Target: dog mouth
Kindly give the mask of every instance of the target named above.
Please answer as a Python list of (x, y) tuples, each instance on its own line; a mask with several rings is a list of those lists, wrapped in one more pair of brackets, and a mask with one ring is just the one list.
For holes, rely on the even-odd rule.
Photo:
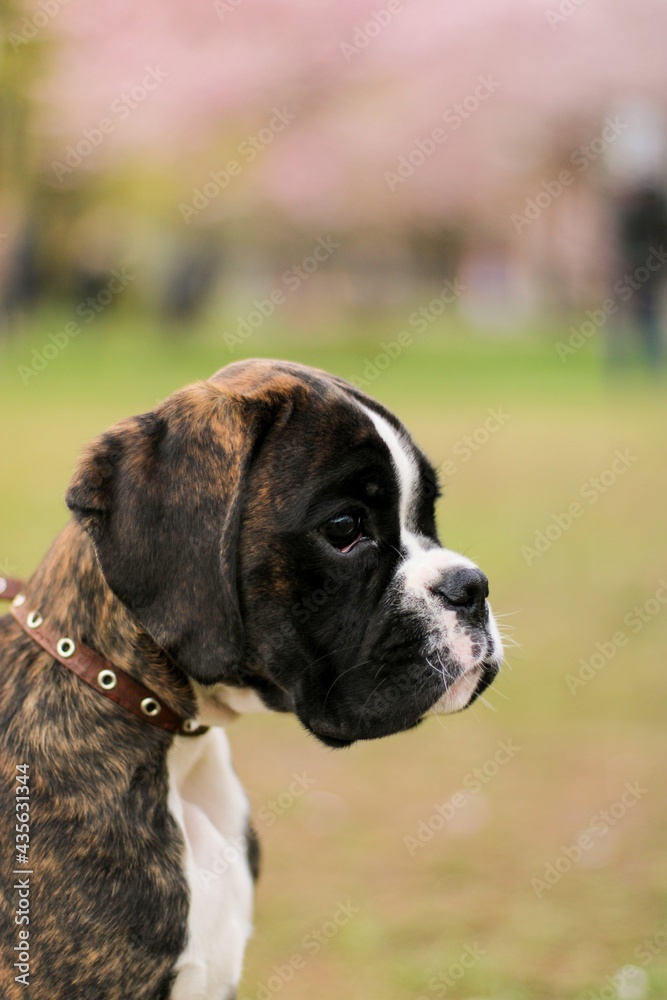
[(399, 716), (386, 715), (381, 721), (377, 719), (372, 727), (354, 727), (353, 732), (339, 721), (329, 720), (320, 717), (316, 719), (301, 719), (303, 726), (322, 744), (333, 749), (346, 748), (358, 741), (372, 740), (408, 730), (418, 726), (430, 713), (441, 714), (454, 714), (462, 711), (474, 703), (493, 682), (500, 670), (500, 659), (493, 659), (478, 663), (470, 667), (450, 684), (428, 708), (422, 700), (421, 710), (416, 705), (412, 721), (403, 713)]

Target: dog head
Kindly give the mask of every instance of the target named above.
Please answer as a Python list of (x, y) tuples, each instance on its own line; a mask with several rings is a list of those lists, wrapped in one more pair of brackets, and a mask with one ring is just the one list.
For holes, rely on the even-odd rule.
[(433, 517), (437, 488), (435, 471), (394, 416), (352, 386), (321, 371), (283, 362), (251, 361), (232, 364), (207, 381), (185, 388), (149, 413), (118, 424), (88, 448), (68, 489), (67, 504), (91, 536), (106, 583), (146, 630), (213, 702), (230, 687), (254, 691), (268, 708), (295, 712), (306, 728), (331, 747), (386, 735), (415, 726), (430, 710), (450, 712), (464, 708), (491, 682), (501, 665), (502, 645), (488, 602), (487, 578), (470, 560), (440, 546)]

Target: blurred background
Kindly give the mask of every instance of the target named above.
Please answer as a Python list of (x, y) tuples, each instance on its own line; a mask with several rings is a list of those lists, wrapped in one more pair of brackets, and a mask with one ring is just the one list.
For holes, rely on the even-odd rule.
[(355, 382), (398, 413), (439, 469), (445, 488), (438, 515), (443, 540), (481, 563), (509, 638), (507, 668), (487, 697), (461, 716), (427, 720), (417, 731), (337, 753), (318, 746), (289, 717), (247, 717), (230, 729), (236, 766), (251, 796), (265, 858), (241, 997), (515, 1000), (663, 1000), (667, 993), (667, 804), (665, 800), (665, 623), (667, 604), (664, 338), (667, 261), (667, 7), (663, 0), (374, 0), (215, 0), (203, 3), (58, 0), (0, 1), (0, 572), (28, 575), (67, 516), (62, 497), (82, 443), (119, 418), (146, 410), (179, 386), (245, 356), (279, 356), (324, 367)]

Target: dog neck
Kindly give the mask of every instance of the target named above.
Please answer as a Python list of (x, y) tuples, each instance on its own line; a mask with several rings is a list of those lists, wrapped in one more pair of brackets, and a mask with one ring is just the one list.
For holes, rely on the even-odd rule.
[(114, 666), (124, 671), (162, 698), (164, 702), (181, 715), (190, 716), (195, 713), (195, 695), (186, 677), (139, 625), (127, 609), (108, 587), (99, 566), (92, 543), (83, 529), (72, 520), (58, 536), (26, 587), (27, 606), (38, 612), (50, 626), (58, 632), (88, 646)]

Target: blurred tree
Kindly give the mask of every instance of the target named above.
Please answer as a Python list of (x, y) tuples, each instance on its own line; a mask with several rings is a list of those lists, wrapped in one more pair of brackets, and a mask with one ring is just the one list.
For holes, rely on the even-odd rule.
[(22, 18), (26, 12), (17, 0), (0, 0), (0, 115), (0, 320), (20, 308), (28, 308), (35, 304), (39, 289), (39, 273), (37, 243), (37, 228), (33, 214), (36, 174), (28, 168), (35, 162), (34, 139), (30, 126), (33, 108), (31, 89), (43, 64), (42, 53), (39, 46), (17, 43)]
[[(89, 205), (102, 191), (108, 204), (143, 218), (148, 228), (170, 226), (174, 235), (214, 226), (246, 232), (255, 244), (271, 243), (285, 228), (345, 232), (375, 229), (379, 240), (414, 237), (413, 246), (442, 240), (442, 233), (467, 233), (473, 243), (502, 247), (516, 274), (549, 275), (548, 282), (571, 283), (582, 298), (600, 278), (599, 223), (605, 156), (627, 127), (615, 111), (622, 99), (640, 97), (667, 111), (667, 66), (663, 51), (667, 27), (667, 6), (658, 0), (587, 0), (582, 4), (551, 0), (526, 5), (525, 0), (381, 0), (324, 1), (314, 6), (304, 0), (220, 0), (195, 6), (183, 0), (103, 0), (92, 6), (80, 0), (56, 1), (47, 24), (30, 20), (17, 56), (53, 38), (48, 69), (41, 77), (22, 71), (17, 99), (35, 95), (37, 145), (17, 143), (28, 174), (39, 173), (55, 195), (84, 190)], [(558, 180), (562, 170), (572, 176), (568, 184)]]

